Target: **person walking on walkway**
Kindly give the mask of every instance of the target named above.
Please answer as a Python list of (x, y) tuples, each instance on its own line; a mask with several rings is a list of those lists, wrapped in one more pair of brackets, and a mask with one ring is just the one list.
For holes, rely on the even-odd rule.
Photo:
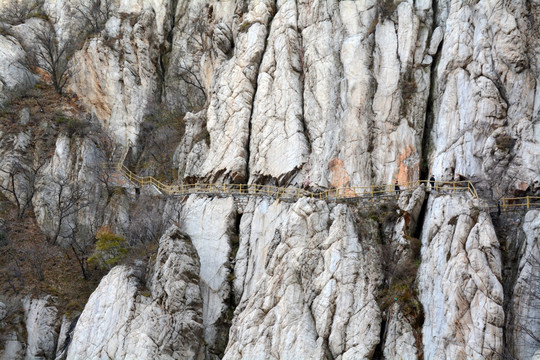
[(398, 184), (398, 182), (396, 179), (395, 184), (395, 191), (398, 196), (400, 189), (400, 188)]
[(431, 189), (432, 190), (434, 190), (435, 186), (435, 179), (434, 175), (432, 175), (429, 180), (430, 181)]

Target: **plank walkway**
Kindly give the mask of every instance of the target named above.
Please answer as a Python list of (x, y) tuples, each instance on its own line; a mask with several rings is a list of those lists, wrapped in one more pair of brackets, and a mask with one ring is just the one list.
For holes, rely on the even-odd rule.
[[(186, 196), (194, 194), (213, 196), (232, 196), (236, 198), (247, 197), (266, 197), (288, 201), (295, 201), (303, 197), (324, 200), (330, 202), (352, 202), (361, 203), (365, 208), (396, 198), (397, 194), (394, 184), (363, 186), (365, 187), (347, 187), (324, 189), (311, 191), (297, 187), (278, 187), (269, 185), (251, 184), (210, 184), (206, 183), (192, 184), (166, 184), (152, 177), (141, 177), (129, 170), (123, 163), (127, 150), (123, 147), (119, 147), (109, 162), (103, 165), (109, 175), (109, 180), (117, 186), (127, 187), (129, 185), (138, 188), (149, 185), (161, 193), (172, 196)], [(473, 184), (469, 181), (435, 182), (433, 186), (428, 180), (418, 180), (414, 182), (399, 185), (400, 191), (413, 190), (421, 186), (439, 193), (447, 194), (468, 193), (472, 198), (479, 199), (478, 194)], [(540, 207), (540, 197), (528, 196), (526, 197), (507, 197), (500, 199), (499, 203), (482, 199), (485, 210), (491, 213), (498, 213), (500, 208), (503, 212), (523, 210)]]

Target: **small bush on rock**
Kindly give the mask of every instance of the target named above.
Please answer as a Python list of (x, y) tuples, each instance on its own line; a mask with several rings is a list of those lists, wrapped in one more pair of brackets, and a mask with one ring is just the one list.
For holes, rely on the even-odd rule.
[(103, 270), (109, 270), (113, 267), (118, 264), (127, 256), (128, 252), (127, 243), (125, 238), (112, 232), (110, 228), (106, 227), (102, 227), (98, 232), (96, 236), (97, 241), (95, 245), (95, 252), (89, 257), (88, 262), (91, 266), (96, 266)]

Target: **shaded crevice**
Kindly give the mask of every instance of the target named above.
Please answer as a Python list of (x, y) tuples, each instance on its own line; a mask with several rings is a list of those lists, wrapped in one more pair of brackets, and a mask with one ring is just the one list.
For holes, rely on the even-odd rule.
[(379, 336), (380, 340), (375, 349), (373, 355), (372, 360), (383, 360), (385, 359), (384, 354), (384, 347), (386, 335), (388, 319), (383, 317), (381, 321), (380, 331), (380, 335)]
[[(426, 107), (426, 115), (422, 137), (422, 146), (420, 175), (420, 179), (428, 179), (432, 173), (429, 165), (430, 151), (432, 147), (431, 131), (432, 132), (436, 117), (435, 108), (435, 103), (438, 91), (437, 86), (437, 67), (440, 60), (442, 47), (444, 40), (439, 45), (436, 53), (433, 57), (433, 61), (431, 65), (430, 76), (430, 87)], [(434, 1), (434, 10), (433, 15), (435, 23), (437, 16), (437, 12), (436, 1)]]
[(221, 334), (222, 335), (217, 338), (215, 350), (212, 355), (216, 355), (221, 359), (224, 355), (229, 342), (229, 335), (236, 308), (238, 304), (236, 300), (241, 298), (241, 296), (235, 297), (233, 282), (235, 277), (234, 275), (235, 261), (236, 255), (238, 251), (240, 242), (239, 241), (241, 219), (243, 214), (237, 213), (234, 219), (234, 223), (231, 227), (231, 232), (229, 236), (230, 240), (230, 262), (229, 275), (227, 279), (229, 286), (229, 293), (224, 302), (227, 306), (225, 311), (221, 318), (221, 322), (218, 324)]
[(423, 227), (424, 223), (426, 220), (426, 216), (427, 212), (429, 195), (427, 196), (426, 196), (423, 202), (416, 224), (416, 228), (413, 234), (413, 238), (421, 239), (421, 234)]

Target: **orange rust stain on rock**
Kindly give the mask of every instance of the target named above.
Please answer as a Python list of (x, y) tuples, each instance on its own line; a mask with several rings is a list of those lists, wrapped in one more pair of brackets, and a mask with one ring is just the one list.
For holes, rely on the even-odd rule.
[(415, 181), (419, 173), (419, 163), (415, 161), (412, 165), (407, 165), (404, 161), (416, 154), (415, 150), (412, 146), (408, 146), (400, 153), (398, 158), (399, 168), (396, 180), (401, 184), (403, 184)]
[(341, 159), (337, 158), (333, 158), (328, 164), (329, 168), (332, 173), (332, 185), (337, 188), (344, 187), (349, 185), (350, 177), (348, 173), (345, 168), (344, 163)]

